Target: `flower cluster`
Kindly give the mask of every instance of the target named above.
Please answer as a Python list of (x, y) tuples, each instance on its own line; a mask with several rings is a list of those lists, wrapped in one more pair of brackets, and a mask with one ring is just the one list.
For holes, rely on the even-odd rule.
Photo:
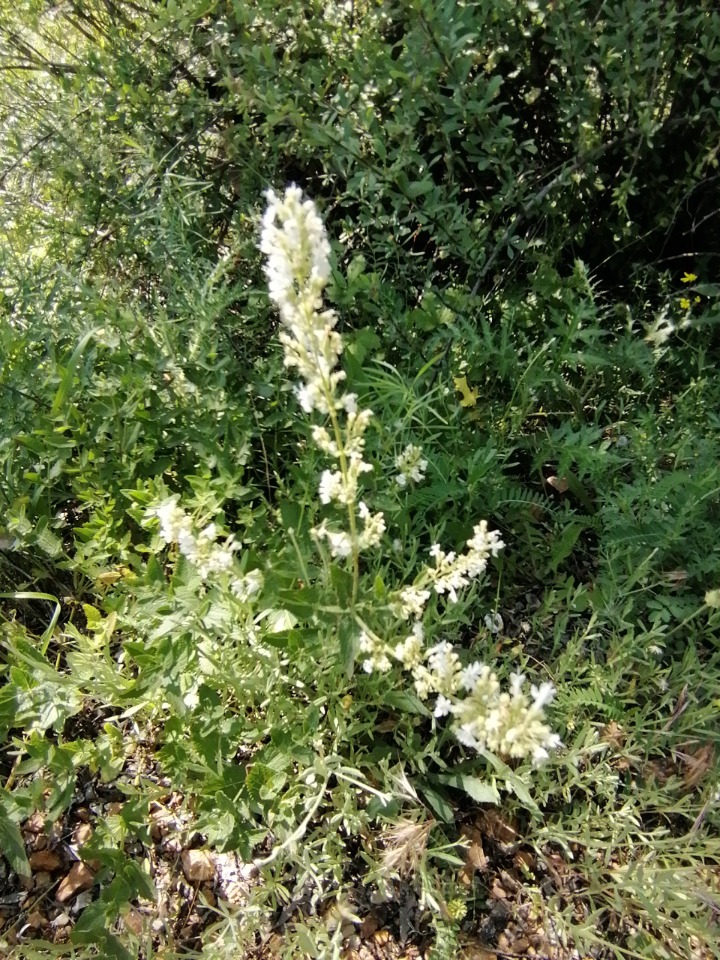
[[(519, 758), (530, 756), (535, 766), (546, 759), (550, 751), (560, 745), (559, 736), (551, 731), (544, 719), (544, 708), (554, 697), (554, 687), (549, 683), (530, 687), (530, 698), (524, 688), (525, 678), (522, 674), (512, 673), (509, 692), (502, 691), (496, 674), (486, 665), (476, 661), (463, 668), (460, 658), (449, 643), (442, 642), (428, 649), (423, 648), (423, 627), (418, 621), (414, 626), (411, 634), (390, 652), (412, 674), (417, 695), (424, 700), (436, 695), (434, 716), (438, 718), (451, 715), (454, 735), (463, 745), (482, 751), (486, 749), (506, 757)], [(365, 640), (364, 651), (371, 654), (364, 663), (365, 671), (388, 670), (388, 653), (378, 641), (370, 642), (364, 634)]]
[(454, 551), (445, 552), (437, 543), (430, 548), (430, 555), (435, 561), (434, 566), (428, 566), (420, 574), (413, 585), (403, 587), (396, 595), (392, 605), (393, 610), (401, 619), (420, 618), (433, 590), (438, 594), (446, 594), (452, 603), (457, 601), (457, 591), (479, 577), (485, 570), (490, 557), (496, 557), (504, 545), (499, 532), (488, 530), (487, 522), (483, 520), (474, 527), (473, 536), (467, 541), (468, 551), (458, 556)]
[(167, 544), (177, 544), (178, 550), (196, 569), (203, 580), (227, 574), (231, 591), (239, 600), (248, 601), (263, 588), (263, 573), (259, 570), (254, 570), (242, 575), (237, 575), (234, 569), (234, 555), (241, 548), (231, 535), (222, 543), (218, 543), (218, 533), (215, 523), (210, 523), (197, 534), (193, 528), (192, 518), (179, 506), (177, 494), (149, 511), (150, 515), (158, 518), (160, 522), (160, 535)]
[[(342, 352), (341, 338), (335, 329), (337, 317), (333, 310), (323, 308), (322, 294), (330, 275), (330, 248), (323, 224), (312, 201), (303, 199), (300, 188), (291, 185), (280, 198), (272, 189), (267, 192), (268, 205), (263, 220), (260, 246), (267, 259), (265, 267), (270, 297), (277, 306), (283, 327), (279, 337), (284, 349), (286, 366), (297, 368), (301, 381), (296, 393), (301, 406), (306, 413), (316, 412), (326, 417), (326, 423), (313, 426), (311, 434), (316, 447), (337, 463), (337, 469), (323, 471), (319, 487), (319, 498), (322, 504), (336, 503), (347, 508), (349, 530), (343, 530), (325, 520), (312, 531), (316, 541), (326, 541), (333, 557), (356, 557), (360, 550), (378, 545), (385, 529), (383, 513), (373, 514), (357, 495), (360, 476), (373, 468), (364, 460), (365, 434), (372, 417), (372, 410), (358, 410), (357, 395), (339, 390), (345, 374), (336, 368)], [(358, 521), (364, 524), (360, 531)]]
[[(555, 689), (548, 683), (531, 687), (530, 696), (524, 690), (524, 676), (512, 673), (509, 692), (503, 692), (496, 676), (487, 665), (477, 662), (463, 668), (460, 658), (449, 643), (441, 642), (428, 649), (424, 648), (424, 631), (421, 620), (432, 593), (446, 594), (451, 602), (457, 601), (457, 591), (485, 572), (489, 558), (497, 555), (504, 545), (498, 532), (489, 530), (486, 521), (477, 524), (463, 554), (443, 551), (439, 545), (434, 545), (429, 552), (435, 563), (421, 571), (414, 584), (400, 588), (391, 604), (391, 611), (402, 620), (416, 619), (412, 631), (404, 640), (388, 650), (377, 637), (371, 641), (364, 635), (363, 651), (370, 654), (363, 664), (366, 671), (387, 670), (388, 657), (393, 656), (412, 676), (417, 695), (424, 700), (435, 697), (434, 717), (452, 716), (452, 730), (460, 742), (479, 751), (487, 749), (507, 757), (516, 758), (530, 756), (537, 765), (561, 742), (544, 721), (544, 708), (552, 698)], [(496, 613), (487, 626), (495, 633), (502, 628), (502, 618)]]
[(419, 483), (424, 479), (428, 465), (428, 461), (422, 457), (422, 450), (418, 445), (408, 444), (402, 452), (396, 457), (395, 464), (398, 471), (394, 482), (402, 489), (406, 488), (410, 482)]

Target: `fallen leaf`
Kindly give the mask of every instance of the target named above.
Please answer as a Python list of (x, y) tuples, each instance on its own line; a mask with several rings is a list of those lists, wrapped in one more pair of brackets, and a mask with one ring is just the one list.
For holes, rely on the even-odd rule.
[(200, 882), (209, 881), (213, 879), (215, 875), (215, 865), (213, 857), (208, 851), (198, 850), (184, 850), (181, 855), (182, 867), (187, 880), (194, 882)]
[(130, 907), (122, 918), (124, 926), (132, 933), (137, 936), (142, 935), (144, 923), (142, 915), (135, 909)]
[(547, 479), (547, 484), (554, 488), (558, 493), (563, 494), (568, 490), (569, 485), (568, 480), (564, 477), (550, 476)]
[(89, 841), (93, 834), (93, 827), (87, 823), (81, 823), (74, 829), (72, 836), (73, 843), (77, 845), (83, 845)]
[(534, 854), (526, 850), (521, 850), (514, 856), (513, 861), (516, 867), (521, 870), (533, 871), (535, 869), (536, 863)]
[(47, 923), (46, 917), (39, 911), (35, 910), (27, 916), (25, 923), (29, 928), (34, 929), (41, 927)]
[(460, 405), (466, 408), (470, 408), (476, 405), (479, 394), (478, 388), (470, 388), (467, 381), (467, 376), (452, 379), (457, 391), (462, 394)]
[(56, 893), (56, 900), (61, 903), (65, 903), (78, 893), (91, 888), (93, 884), (94, 874), (86, 864), (81, 861), (74, 863), (70, 871), (61, 882)]
[(22, 828), (24, 831), (28, 831), (32, 833), (41, 833), (43, 830), (45, 822), (45, 815), (38, 811), (36, 811), (23, 823)]
[(683, 778), (686, 786), (694, 788), (699, 785), (714, 765), (715, 753), (712, 744), (704, 744), (692, 752), (678, 751), (678, 755), (685, 767)]
[(507, 892), (496, 878), (493, 882), (490, 892), (490, 897), (497, 900), (502, 900), (506, 899), (508, 895)]
[(663, 728), (663, 732), (667, 732), (671, 728), (673, 724), (689, 706), (688, 693), (688, 685), (686, 684), (683, 688), (680, 694), (670, 717)]
[(360, 937), (363, 939), (368, 939), (377, 931), (380, 925), (378, 918), (372, 912), (363, 919), (360, 929)]
[(481, 826), (485, 834), (495, 840), (501, 843), (508, 844), (516, 843), (519, 839), (519, 835), (514, 822), (500, 815), (497, 811), (491, 809), (483, 812), (481, 822)]
[(624, 745), (625, 739), (625, 735), (622, 728), (617, 722), (613, 720), (603, 727), (601, 732), (601, 736), (603, 740), (616, 749), (620, 748)]
[(62, 857), (55, 851), (44, 849), (32, 853), (29, 857), (29, 862), (33, 871), (40, 871), (53, 872), (61, 868), (62, 864)]
[(476, 871), (482, 872), (487, 869), (488, 862), (483, 848), (481, 831), (474, 827), (464, 827), (460, 835), (469, 842), (465, 854), (465, 862), (459, 873), (459, 881), (467, 886), (471, 885)]

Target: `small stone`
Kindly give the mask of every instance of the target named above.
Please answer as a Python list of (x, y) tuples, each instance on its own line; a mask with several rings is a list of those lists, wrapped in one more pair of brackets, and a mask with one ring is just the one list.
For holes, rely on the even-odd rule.
[(61, 868), (62, 864), (62, 859), (58, 852), (46, 849), (36, 851), (30, 855), (29, 860), (31, 868), (35, 871), (41, 871), (52, 872)]
[(107, 805), (106, 810), (106, 814), (109, 816), (119, 815), (123, 808), (124, 804), (119, 802), (112, 802)]
[(63, 911), (56, 916), (51, 922), (51, 927), (56, 928), (67, 926), (70, 922), (70, 918), (67, 913)]
[(62, 881), (56, 893), (56, 900), (61, 903), (65, 903), (78, 893), (82, 891), (90, 889), (93, 885), (94, 875), (92, 871), (85, 863), (79, 861), (74, 863), (70, 871)]
[(163, 920), (159, 918), (153, 920), (151, 926), (153, 932), (158, 933), (162, 932), (164, 930), (165, 924)]
[(42, 927), (47, 922), (45, 916), (40, 911), (36, 910), (28, 915), (25, 922), (26, 926), (32, 929), (36, 929)]
[(75, 818), (79, 820), (84, 823), (88, 823), (90, 821), (91, 817), (90, 811), (85, 807), (79, 807), (75, 809), (74, 814)]
[(215, 875), (215, 865), (212, 856), (208, 851), (198, 850), (183, 850), (181, 857), (183, 871), (187, 879), (192, 882), (204, 882), (212, 880)]

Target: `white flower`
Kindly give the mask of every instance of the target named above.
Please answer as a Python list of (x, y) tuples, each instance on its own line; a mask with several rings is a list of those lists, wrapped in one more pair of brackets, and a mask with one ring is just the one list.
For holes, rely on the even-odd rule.
[(191, 519), (178, 504), (179, 497), (175, 495), (150, 511), (151, 515), (157, 516), (160, 521), (160, 536), (168, 543), (173, 543), (178, 541), (181, 535), (190, 533), (191, 527)]
[(359, 533), (357, 541), (360, 550), (374, 547), (378, 545), (386, 528), (383, 512), (379, 512), (375, 514), (371, 514), (365, 504), (361, 502), (359, 505), (359, 513), (364, 522), (364, 529)]
[(472, 693), (477, 685), (478, 681), (482, 674), (483, 670), (483, 664), (475, 662), (463, 669), (461, 676), (461, 683), (464, 689)]
[(422, 663), (423, 655), (423, 649), (424, 631), (421, 623), (417, 622), (413, 627), (411, 635), (406, 638), (403, 642), (397, 644), (393, 652), (395, 657), (401, 662), (406, 669), (412, 669), (418, 666)]
[(550, 751), (560, 746), (560, 737), (551, 731), (544, 720), (543, 710), (554, 694), (554, 687), (549, 683), (531, 687), (531, 701), (524, 691), (525, 676), (514, 672), (510, 680), (510, 693), (502, 692), (496, 676), (486, 665), (475, 664), (463, 672), (463, 685), (469, 692), (467, 697), (453, 700), (450, 711), (454, 718), (453, 731), (459, 741), (480, 751), (485, 749), (512, 758), (530, 757), (535, 766), (547, 759)]
[(264, 578), (261, 570), (253, 570), (240, 577), (233, 580), (231, 584), (231, 590), (238, 599), (244, 602), (249, 600), (261, 591), (264, 584)]
[(392, 668), (392, 664), (387, 654), (387, 650), (385, 644), (377, 638), (375, 638), (363, 631), (360, 636), (358, 642), (360, 651), (369, 655), (363, 662), (362, 666), (365, 672), (370, 673), (377, 671), (382, 672), (387, 672)]
[(444, 696), (440, 695), (437, 700), (433, 714), (436, 718), (440, 718), (449, 714), (452, 706), (452, 702)]
[[(415, 670), (416, 688), (426, 690), (428, 696), (432, 691), (448, 697), (453, 695), (459, 690), (461, 683), (461, 665), (458, 657), (448, 642), (441, 642), (426, 652), (427, 668), (421, 667)], [(421, 683), (418, 688), (418, 679)]]
[(427, 460), (422, 458), (422, 449), (414, 444), (408, 444), (402, 452), (395, 458), (395, 463), (398, 473), (395, 478), (396, 484), (402, 489), (406, 487), (410, 481), (418, 483), (424, 479), (428, 464)]
[(349, 557), (352, 553), (353, 544), (350, 535), (342, 531), (333, 531), (328, 528), (325, 520), (320, 526), (312, 529), (311, 534), (317, 541), (327, 540), (331, 555), (337, 557)]
[(536, 709), (540, 711), (554, 698), (555, 693), (555, 689), (552, 683), (548, 682), (542, 682), (538, 688), (534, 685), (531, 686), (531, 692), (533, 699), (533, 704)]
[(466, 542), (470, 550), (458, 557), (454, 552), (445, 552), (438, 543), (430, 548), (429, 554), (435, 561), (435, 566), (426, 568), (423, 575), (424, 582), (430, 582), (437, 594), (447, 594), (451, 602), (457, 602), (457, 591), (479, 576), (486, 570), (488, 557), (497, 555), (504, 545), (497, 531), (488, 531), (486, 521), (481, 521), (474, 529), (474, 536)]
[(425, 606), (430, 597), (430, 591), (414, 587), (414, 586), (403, 587), (399, 592), (398, 598), (393, 605), (393, 610), (400, 618), (408, 620), (412, 617), (420, 618), (423, 614)]
[(320, 501), (324, 504), (328, 504), (333, 500), (340, 502), (348, 502), (344, 499), (345, 495), (345, 486), (342, 474), (339, 471), (333, 472), (326, 470), (322, 474), (319, 486), (319, 493)]

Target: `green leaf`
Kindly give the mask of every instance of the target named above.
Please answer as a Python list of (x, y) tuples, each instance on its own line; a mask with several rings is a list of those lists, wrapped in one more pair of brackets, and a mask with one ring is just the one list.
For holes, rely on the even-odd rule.
[(12, 869), (21, 876), (28, 878), (31, 874), (31, 869), (27, 858), (23, 841), (17, 822), (22, 816), (19, 808), (12, 796), (6, 789), (0, 787), (0, 849), (8, 861)]
[(432, 716), (430, 710), (424, 705), (420, 699), (410, 692), (401, 690), (399, 691), (390, 691), (384, 695), (384, 704), (390, 706), (407, 713), (416, 714), (428, 717)]
[(441, 820), (448, 823), (454, 821), (455, 817), (455, 810), (443, 795), (426, 784), (418, 784), (420, 790), (425, 797), (430, 806)]
[(580, 535), (585, 528), (585, 524), (573, 522), (565, 526), (559, 538), (553, 543), (551, 547), (550, 568), (556, 572), (560, 564), (564, 560), (571, 554)]
[(720, 285), (709, 283), (701, 283), (693, 286), (691, 289), (695, 292), (701, 295), (711, 297), (716, 297), (720, 296)]
[(342, 619), (338, 627), (338, 639), (340, 650), (340, 659), (345, 672), (348, 678), (352, 676), (354, 669), (354, 664), (358, 649), (359, 628), (353, 623)]
[(478, 803), (496, 804), (500, 803), (500, 796), (495, 784), (475, 777), (455, 773), (438, 775), (435, 779), (442, 783), (463, 791)]

